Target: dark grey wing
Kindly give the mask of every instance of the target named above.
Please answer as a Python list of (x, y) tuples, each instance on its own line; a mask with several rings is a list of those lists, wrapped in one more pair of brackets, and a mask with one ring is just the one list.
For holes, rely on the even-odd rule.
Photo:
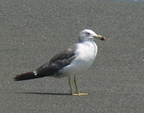
[(37, 74), (37, 75), (42, 76), (48, 76), (57, 74), (59, 71), (60, 70), (64, 67), (70, 64), (75, 57), (76, 57), (74, 51), (75, 53), (76, 47), (76, 45), (75, 45), (71, 47), (70, 47), (67, 49), (55, 55), (49, 62), (50, 63), (47, 63), (43, 65), (36, 70)]

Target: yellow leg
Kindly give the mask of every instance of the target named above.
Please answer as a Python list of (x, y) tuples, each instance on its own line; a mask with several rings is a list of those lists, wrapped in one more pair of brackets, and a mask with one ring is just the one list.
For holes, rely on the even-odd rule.
[(73, 94), (71, 82), (71, 79), (70, 76), (68, 81), (69, 81), (70, 90), (70, 94), (74, 95)]
[(79, 96), (82, 95), (88, 95), (88, 93), (80, 93), (78, 89), (77, 83), (76, 76), (74, 76), (74, 81), (76, 90), (76, 94), (71, 94), (75, 96), (77, 95)]
[(68, 81), (70, 89), (70, 94), (76, 96), (84, 95), (88, 95), (88, 93), (80, 93), (78, 89), (77, 83), (76, 76), (74, 76), (74, 80), (76, 91), (76, 93), (73, 93), (72, 88), (71, 82), (71, 78), (69, 76)]
[(74, 80), (76, 91), (77, 95), (78, 94), (80, 93), (78, 89), (77, 83), (76, 76), (74, 76)]

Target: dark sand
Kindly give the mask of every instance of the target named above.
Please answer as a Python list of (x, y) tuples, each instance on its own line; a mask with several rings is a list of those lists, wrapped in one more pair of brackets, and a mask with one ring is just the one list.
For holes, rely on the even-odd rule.
[[(43, 0), (1, 0), (0, 3), (0, 78), (0, 113), (76, 113), (144, 113), (144, 3), (132, 2), (109, 2), (94, 0), (90, 2), (87, 0), (84, 1), (80, 0), (70, 1), (63, 0), (59, 1)], [(17, 82), (13, 81), (13, 77), (18, 74), (33, 70), (49, 60), (53, 55), (76, 42), (77, 42), (79, 32), (85, 28), (89, 28), (93, 30), (98, 34), (105, 36), (108, 40), (104, 41), (96, 40), (99, 49), (96, 60), (90, 69), (86, 72), (77, 76), (79, 88), (81, 92), (88, 92), (89, 96), (69, 96), (69, 87), (67, 82), (67, 78), (58, 79), (52, 78), (43, 78), (35, 80)]]

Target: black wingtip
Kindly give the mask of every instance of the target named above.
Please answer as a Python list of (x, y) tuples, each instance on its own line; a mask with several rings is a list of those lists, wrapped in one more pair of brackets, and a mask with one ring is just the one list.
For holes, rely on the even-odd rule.
[(19, 81), (32, 79), (36, 78), (36, 77), (33, 72), (27, 72), (29, 73), (25, 73), (20, 75), (16, 75), (16, 77), (14, 77), (14, 81)]

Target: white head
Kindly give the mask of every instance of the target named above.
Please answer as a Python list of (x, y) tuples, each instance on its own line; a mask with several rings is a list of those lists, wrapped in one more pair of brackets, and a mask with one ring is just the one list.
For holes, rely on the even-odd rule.
[(105, 38), (100, 35), (98, 35), (93, 31), (89, 29), (85, 29), (81, 31), (79, 35), (79, 42), (88, 41), (93, 40), (97, 38), (103, 40), (105, 40)]

